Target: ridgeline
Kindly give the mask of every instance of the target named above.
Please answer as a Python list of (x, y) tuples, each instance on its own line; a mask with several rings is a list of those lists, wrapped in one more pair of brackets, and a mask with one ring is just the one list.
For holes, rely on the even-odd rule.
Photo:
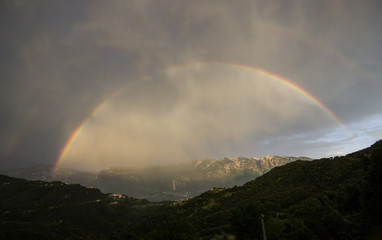
[(264, 214), (264, 224), (268, 240), (279, 239), (380, 239), (382, 231), (382, 140), (368, 148), (345, 156), (311, 161), (296, 161), (274, 168), (262, 176), (239, 187), (221, 188), (214, 188), (196, 197), (183, 201), (154, 203), (121, 195), (103, 194), (97, 189), (55, 182), (29, 181), (0, 176), (0, 239), (7, 239), (263, 239), (263, 235), (260, 216)]

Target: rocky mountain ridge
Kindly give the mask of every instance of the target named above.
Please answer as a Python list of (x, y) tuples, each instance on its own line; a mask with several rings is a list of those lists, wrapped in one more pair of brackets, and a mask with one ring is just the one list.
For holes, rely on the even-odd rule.
[(31, 168), (21, 169), (11, 169), (1, 172), (12, 177), (24, 178), (30, 180), (59, 181), (74, 183), (100, 188), (102, 192), (121, 193), (134, 197), (148, 199), (152, 201), (173, 200), (179, 200), (195, 196), (214, 187), (230, 187), (235, 185), (239, 186), (262, 175), (273, 168), (291, 162), (298, 160), (303, 160), (308, 161), (312, 159), (305, 157), (268, 156), (256, 158), (254, 157), (238, 157), (230, 158), (226, 157), (219, 159), (206, 159), (202, 161), (192, 161), (176, 164), (161, 166), (155, 166), (139, 168), (133, 167), (112, 167), (96, 173), (85, 172), (71, 169), (59, 168), (52, 174), (53, 167), (48, 165), (39, 165)]
[(217, 178), (234, 174), (236, 174), (239, 172), (252, 171), (257, 173), (261, 175), (273, 168), (291, 162), (298, 160), (304, 160), (308, 161), (313, 159), (305, 157), (300, 157), (272, 156), (268, 155), (266, 156), (257, 158), (255, 157), (240, 157), (242, 156), (231, 158), (225, 157), (221, 159), (207, 159), (203, 161), (195, 161), (194, 166), (195, 171), (205, 172), (208, 178)]

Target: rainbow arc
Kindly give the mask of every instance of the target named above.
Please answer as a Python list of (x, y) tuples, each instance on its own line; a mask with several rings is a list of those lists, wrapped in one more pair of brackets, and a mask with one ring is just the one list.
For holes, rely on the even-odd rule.
[[(350, 130), (346, 126), (340, 119), (332, 110), (316, 97), (302, 87), (291, 81), (278, 75), (268, 71), (250, 66), (235, 63), (217, 62), (199, 62), (201, 61), (184, 64), (172, 66), (165, 68), (162, 72), (190, 67), (202, 67), (211, 65), (226, 66), (250, 71), (255, 72), (261, 75), (274, 80), (297, 92), (321, 109), (347, 133), (351, 134)], [(53, 172), (54, 173), (64, 159), (68, 153), (71, 147), (75, 142), (76, 140), (81, 134), (83, 130), (92, 117), (98, 113), (102, 108), (114, 98), (122, 93), (129, 85), (125, 85), (125, 86), (115, 92), (108, 98), (95, 108), (89, 116), (75, 129), (66, 142), (59, 155), (56, 162)], [(148, 76), (144, 76), (145, 78)]]

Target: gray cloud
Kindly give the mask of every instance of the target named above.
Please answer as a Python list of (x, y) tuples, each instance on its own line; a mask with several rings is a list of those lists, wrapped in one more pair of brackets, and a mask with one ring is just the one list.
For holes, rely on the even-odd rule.
[[(252, 71), (232, 66), (219, 64), (198, 64), (168, 70), (163, 73), (160, 82), (156, 75), (146, 82), (132, 84), (120, 95), (109, 101), (106, 106), (97, 113), (86, 126), (65, 160), (66, 165), (76, 165), (83, 168), (91, 163), (99, 162), (94, 165), (106, 167), (111, 164), (140, 164), (174, 162), (184, 159), (195, 158), (206, 158), (212, 155), (235, 155), (253, 150), (253, 143), (247, 143), (254, 136), (259, 139), (276, 135), (280, 133), (292, 133), (316, 128), (324, 123), (328, 123), (332, 121), (324, 111), (316, 106), (299, 92), (294, 89), (287, 89), (279, 81)], [(296, 117), (302, 120), (296, 122)]]
[[(336, 124), (324, 111), (308, 101), (299, 93), (274, 81), (243, 69), (207, 64), (196, 70), (191, 66), (164, 71), (169, 67), (197, 61), (212, 61), (242, 64), (266, 70), (290, 80), (311, 93), (329, 107), (348, 125), (362, 121), (370, 115), (379, 114), (382, 97), (381, 75), (382, 53), (382, 32), (380, 28), (382, 4), (378, 1), (269, 1), (265, 2), (247, 1), (236, 3), (229, 1), (139, 1), (74, 1), (62, 2), (36, 1), (32, 4), (27, 1), (3, 1), (0, 9), (1, 53), (0, 138), (0, 167), (29, 165), (41, 162), (55, 162), (61, 150), (73, 132), (98, 106), (119, 89), (128, 86), (118, 97), (113, 98), (89, 123), (68, 154), (67, 164), (84, 168), (97, 158), (97, 167), (115, 164), (146, 164), (182, 161), (191, 158), (218, 157), (225, 155), (256, 155), (278, 153), (297, 155), (306, 147), (317, 156), (341, 152), (324, 144), (312, 144), (313, 139), (327, 138), (331, 145), (341, 146), (344, 138), (326, 134), (336, 128)], [(289, 139), (286, 145), (276, 139)], [(34, 109), (38, 109), (32, 119), (30, 115)], [(366, 142), (381, 136), (377, 134)], [(89, 152), (93, 147), (99, 151)]]

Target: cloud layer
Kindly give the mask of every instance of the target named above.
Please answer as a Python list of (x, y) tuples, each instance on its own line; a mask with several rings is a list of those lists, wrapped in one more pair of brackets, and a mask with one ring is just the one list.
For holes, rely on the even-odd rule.
[[(358, 126), (370, 116), (381, 114), (380, 105), (382, 98), (382, 47), (382, 32), (380, 28), (382, 4), (378, 1), (302, 1), (298, 0), (282, 1), (273, 0), (264, 2), (244, 1), (237, 3), (230, 1), (162, 1), (140, 0), (136, 1), (77, 1), (61, 2), (37, 1), (32, 4), (27, 1), (3, 1), (0, 9), (2, 36), (0, 64), (1, 72), (0, 121), (1, 137), (0, 167), (23, 166), (43, 162), (54, 163), (73, 132), (100, 104), (121, 88), (127, 87), (92, 118), (69, 152), (65, 161), (67, 165), (85, 168), (90, 165), (99, 168), (107, 165), (138, 164), (154, 164), (228, 155), (244, 155), (283, 154), (323, 156), (338, 153), (312, 139), (330, 138), (330, 142), (341, 145), (350, 136), (338, 134), (329, 136), (327, 132), (336, 132), (336, 124), (323, 111), (296, 92), (270, 79), (247, 70), (209, 64), (193, 68), (192, 62), (221, 62), (241, 64), (263, 69), (288, 79), (310, 92), (330, 108), (348, 126)], [(382, 136), (363, 131), (368, 137), (358, 137), (359, 141), (368, 144)], [(290, 139), (286, 149), (279, 139)]]
[(335, 123), (324, 110), (319, 108), (308, 98), (295, 89), (285, 86), (281, 81), (244, 68), (221, 64), (205, 63), (196, 65), (192, 64), (168, 70), (146, 79), (146, 81), (129, 84), (125, 90), (107, 102), (105, 106), (93, 116), (84, 128), (78, 139), (74, 142), (70, 152), (65, 158), (64, 165), (83, 167), (91, 163), (104, 168), (113, 164), (124, 165), (160, 164), (180, 161), (186, 159), (203, 159), (211, 156), (220, 157), (227, 155), (235, 156), (244, 153), (256, 154), (252, 149), (258, 144), (258, 140), (274, 136), (307, 131)]

